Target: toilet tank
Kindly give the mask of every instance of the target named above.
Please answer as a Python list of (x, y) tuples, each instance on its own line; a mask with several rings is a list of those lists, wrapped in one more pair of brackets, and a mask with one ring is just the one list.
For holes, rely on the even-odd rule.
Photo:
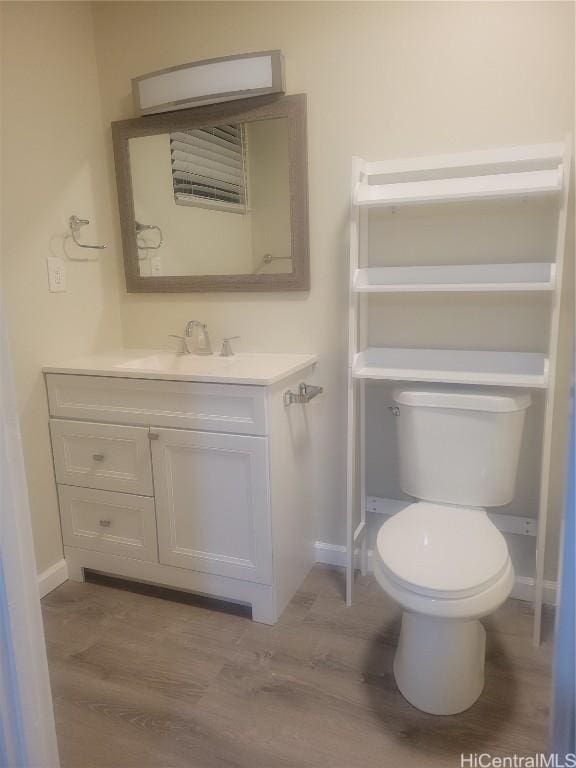
[(400, 469), (400, 484), (405, 493), (422, 500), (476, 507), (489, 507), (505, 505), (513, 500), (525, 413), (531, 402), (529, 394), (494, 391), (479, 391), (433, 388), (397, 389), (394, 394)]

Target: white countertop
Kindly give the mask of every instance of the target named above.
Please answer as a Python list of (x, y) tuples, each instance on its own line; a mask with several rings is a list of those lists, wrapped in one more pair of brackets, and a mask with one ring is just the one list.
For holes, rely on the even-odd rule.
[(275, 384), (296, 373), (312, 366), (318, 359), (317, 355), (282, 353), (238, 353), (231, 357), (182, 355), (160, 350), (123, 350), (106, 354), (90, 355), (43, 367), (44, 373), (72, 374), (129, 378), (170, 380), (267, 386)]

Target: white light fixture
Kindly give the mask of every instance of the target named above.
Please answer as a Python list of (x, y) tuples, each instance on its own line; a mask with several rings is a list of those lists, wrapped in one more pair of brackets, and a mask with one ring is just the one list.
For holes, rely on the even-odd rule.
[(134, 99), (137, 111), (141, 115), (151, 114), (275, 93), (284, 93), (284, 69), (282, 52), (277, 50), (212, 59), (194, 62), (151, 73), (132, 79)]

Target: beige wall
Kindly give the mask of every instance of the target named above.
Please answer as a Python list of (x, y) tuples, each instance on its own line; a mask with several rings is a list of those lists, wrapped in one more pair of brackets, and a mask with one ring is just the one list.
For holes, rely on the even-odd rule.
[[(308, 94), (308, 107), (312, 288), (310, 294), (280, 295), (127, 296), (121, 308), (127, 343), (163, 345), (167, 333), (178, 330), (191, 315), (206, 321), (215, 336), (240, 333), (243, 349), (313, 351), (321, 356), (316, 379), (325, 386), (323, 432), (316, 435), (317, 481), (315, 501), (318, 539), (338, 543), (344, 542), (345, 316), (350, 158), (354, 154), (373, 159), (562, 139), (573, 123), (573, 6), (569, 3), (166, 3), (125, 3), (95, 3), (94, 10), (104, 121), (131, 116), (130, 77), (188, 60), (280, 47), (286, 56), (287, 92)], [(380, 335), (395, 343), (442, 345), (445, 331), (447, 345), (477, 342), (490, 349), (510, 341), (525, 349), (535, 348), (544, 340), (545, 312), (538, 298), (534, 307), (519, 299), (508, 309), (503, 298), (483, 298), (471, 312), (471, 302), (442, 298), (418, 304), (416, 299), (397, 299), (375, 311), (384, 325)], [(518, 493), (534, 512), (536, 450), (531, 448)], [(386, 481), (374, 457), (368, 484), (374, 493), (393, 492), (394, 481)], [(369, 423), (385, 425), (382, 399), (375, 397)], [(373, 446), (391, 450), (384, 427), (373, 434)], [(530, 444), (538, 444), (538, 424), (530, 426)], [(557, 517), (562, 484), (558, 481), (555, 513)], [(558, 421), (566, 421), (565, 405)]]
[[(102, 114), (100, 123), (88, 5), (18, 4), (4, 12), (10, 26), (2, 52), (13, 75), (3, 108), (8, 159), (10, 241), (5, 269), (21, 398), (23, 423), (40, 561), (47, 564), (59, 545), (54, 492), (49, 472), (45, 404), (37, 367), (53, 355), (113, 345), (118, 341), (116, 267), (119, 262), (119, 226), (116, 212), (109, 230), (108, 206), (115, 208), (109, 123), (133, 115), (129, 79), (144, 72), (196, 59), (280, 47), (285, 52), (288, 93), (307, 93), (308, 103), (312, 291), (308, 294), (127, 295), (119, 291), (123, 343), (127, 346), (168, 346), (167, 334), (180, 331), (191, 316), (207, 322), (215, 340), (224, 335), (240, 334), (242, 350), (318, 352), (321, 359), (315, 379), (326, 387), (326, 395), (316, 403), (323, 429), (314, 436), (317, 539), (335, 543), (344, 542), (345, 395), (347, 266), (350, 157), (355, 154), (373, 159), (560, 139), (573, 123), (573, 8), (571, 3), (253, 3), (99, 2), (92, 5)], [(471, 315), (469, 301), (416, 306), (412, 301), (394, 301), (380, 314), (392, 341), (441, 344), (447, 329), (454, 344), (459, 343), (458, 329), (466, 330), (489, 346), (504, 324), (511, 339), (527, 350), (542, 342), (542, 306), (533, 312), (520, 300), (515, 318), (494, 297), (483, 299)], [(50, 296), (46, 291), (44, 256), (52, 234), (61, 232), (72, 209), (97, 221), (96, 237), (111, 237), (115, 247), (99, 264), (68, 264), (70, 293)], [(20, 175), (21, 155), (12, 149), (26, 145), (31, 167), (55, 185), (45, 201), (37, 191), (31, 218), (30, 194)], [(106, 133), (109, 197), (103, 193), (101, 126)], [(370, 484), (374, 492), (393, 490), (373, 465)], [(22, 97), (17, 86), (39, 80), (31, 98)], [(376, 400), (368, 417), (373, 425), (381, 419), (382, 403)], [(523, 483), (521, 492), (533, 501), (534, 487)], [(557, 478), (557, 516), (562, 482)], [(382, 442), (385, 432), (379, 430), (373, 440)], [(558, 422), (567, 420), (564, 407)]]
[[(105, 148), (101, 121), (90, 5), (81, 3), (1, 3), (1, 86), (2, 292), (6, 310), (15, 370), (38, 569), (42, 572), (62, 558), (61, 539), (48, 431), (48, 416), (41, 366), (57, 357), (73, 356), (86, 351), (121, 346), (120, 336), (118, 252), (114, 246), (94, 262), (67, 262), (68, 292), (55, 294), (48, 293), (46, 256), (51, 253), (62, 254), (62, 235), (66, 233), (67, 218), (73, 213), (93, 220), (85, 236), (98, 241), (111, 239), (110, 204), (107, 194)], [(69, 248), (71, 256), (90, 254)]]

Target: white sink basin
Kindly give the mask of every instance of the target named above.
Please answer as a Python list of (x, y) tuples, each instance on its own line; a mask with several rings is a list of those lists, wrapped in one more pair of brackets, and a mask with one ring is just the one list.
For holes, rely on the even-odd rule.
[(238, 357), (228, 358), (220, 358), (212, 356), (180, 355), (170, 352), (158, 352), (158, 353), (145, 356), (118, 363), (117, 367), (123, 369), (141, 369), (159, 371), (173, 370), (177, 371), (200, 372), (222, 368), (225, 363)]
[(53, 365), (44, 367), (44, 372), (95, 375), (118, 377), (246, 384), (265, 386), (274, 384), (295, 373), (310, 367), (317, 361), (317, 356), (309, 354), (260, 353), (238, 353), (231, 357), (186, 355), (180, 355), (173, 352), (153, 350), (127, 350), (106, 355), (96, 355), (79, 358), (69, 361), (62, 365)]

